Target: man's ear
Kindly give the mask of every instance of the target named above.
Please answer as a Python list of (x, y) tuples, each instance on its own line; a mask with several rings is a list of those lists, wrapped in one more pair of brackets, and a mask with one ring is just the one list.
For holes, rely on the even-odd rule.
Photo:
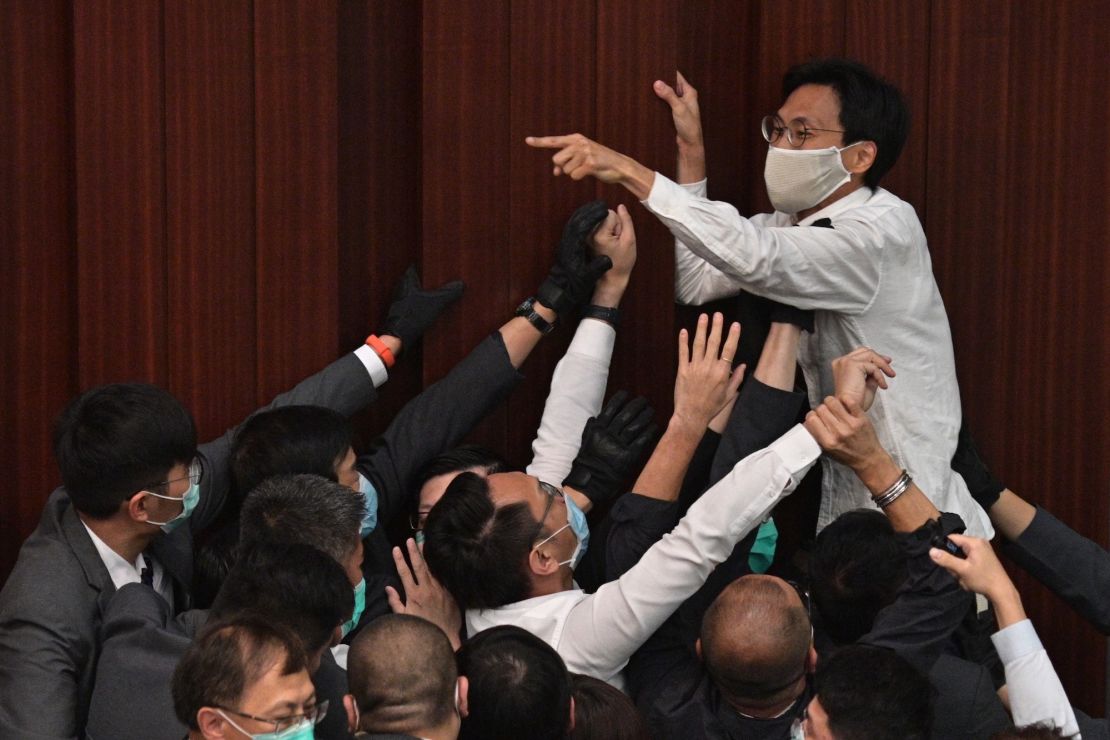
[(209, 707), (203, 707), (198, 711), (197, 718), (197, 723), (200, 730), (205, 738), (221, 739), (225, 737), (224, 731), (227, 726), (225, 719), (213, 708)]
[(695, 640), (695, 651), (699, 661), (704, 662), (703, 652), (702, 647), (702, 643), (700, 637)]
[(461, 718), (465, 718), (469, 715), (468, 698), (468, 690), (469, 686), (468, 679), (464, 676), (459, 676), (456, 685), (456, 708)]
[(812, 674), (815, 673), (818, 659), (817, 653), (813, 644), (811, 643), (806, 656), (805, 669), (806, 673)]
[(145, 491), (138, 491), (131, 496), (131, 498), (124, 502), (123, 506), (132, 520), (142, 522), (146, 522), (149, 518), (149, 513), (147, 507), (150, 502), (150, 498)]
[(560, 568), (558, 559), (547, 554), (548, 545), (546, 544), (538, 548), (533, 548), (529, 554), (529, 567), (533, 575), (539, 577), (545, 577), (557, 572)]
[(872, 166), (877, 155), (877, 145), (871, 141), (861, 141), (842, 152), (844, 166), (849, 172), (855, 175), (862, 175)]
[(573, 696), (571, 696), (570, 701), (570, 714), (568, 735), (574, 731), (575, 727), (575, 702)]
[(357, 704), (355, 698), (352, 694), (346, 694), (343, 698), (343, 703), (346, 713), (348, 721), (348, 730), (353, 734), (359, 730), (359, 712), (357, 708)]

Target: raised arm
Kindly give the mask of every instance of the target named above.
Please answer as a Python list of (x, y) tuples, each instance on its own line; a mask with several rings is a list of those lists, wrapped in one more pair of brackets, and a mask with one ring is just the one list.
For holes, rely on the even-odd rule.
[(959, 581), (963, 589), (985, 595), (994, 607), (999, 629), (991, 638), (1003, 663), (1014, 724), (1020, 727), (1040, 723), (1060, 728), (1067, 737), (1078, 733), (1079, 729), (1074, 712), (1053, 666), (1031, 622), (1026, 616), (1019, 593), (1000, 563), (989, 542), (981, 539), (952, 534), (948, 537), (962, 550), (965, 557), (961, 558), (936, 548), (930, 550), (930, 557)]
[(676, 133), (677, 159), (677, 183), (682, 184), (692, 184), (704, 180), (706, 176), (706, 158), (697, 90), (687, 81), (680, 72), (676, 70), (676, 82), (673, 88), (662, 80), (656, 80), (653, 85), (654, 93), (670, 106)]

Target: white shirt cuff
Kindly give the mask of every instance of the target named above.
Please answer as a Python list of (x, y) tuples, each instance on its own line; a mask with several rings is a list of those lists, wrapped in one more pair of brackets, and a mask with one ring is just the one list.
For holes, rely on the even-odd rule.
[(707, 198), (707, 178), (703, 178), (697, 182), (682, 184), (678, 186), (695, 197), (703, 198)]
[(692, 195), (684, 188), (660, 173), (656, 172), (652, 188), (646, 200), (640, 202), (652, 212), (662, 215), (667, 215), (673, 212), (677, 205), (682, 203)]
[(1030, 654), (1043, 650), (1043, 646), (1030, 619), (1025, 619), (996, 632), (991, 638), (1001, 660), (1004, 665)]
[(599, 319), (584, 318), (579, 324), (567, 351), (568, 354), (582, 355), (608, 364), (611, 358), (616, 338), (616, 330), (608, 323)]
[(369, 346), (364, 344), (353, 352), (363, 364), (370, 376), (374, 388), (378, 388), (388, 380), (388, 371), (384, 363), (378, 355)]
[(818, 444), (806, 429), (801, 424), (797, 424), (780, 438), (770, 445), (769, 449), (775, 452), (791, 472), (792, 476), (796, 479), (813, 465), (821, 455), (821, 450)]

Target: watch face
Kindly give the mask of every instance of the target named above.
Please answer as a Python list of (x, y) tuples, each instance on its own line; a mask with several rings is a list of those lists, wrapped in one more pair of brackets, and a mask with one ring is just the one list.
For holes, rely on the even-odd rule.
[(533, 312), (534, 299), (530, 297), (522, 302), (515, 310), (515, 315), (520, 316), (527, 316)]

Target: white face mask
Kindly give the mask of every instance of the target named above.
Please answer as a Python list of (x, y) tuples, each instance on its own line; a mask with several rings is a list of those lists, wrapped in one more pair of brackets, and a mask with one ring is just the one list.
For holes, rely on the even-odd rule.
[(772, 205), (777, 210), (791, 215), (817, 205), (850, 179), (851, 173), (844, 167), (840, 154), (843, 150), (864, 142), (860, 141), (842, 148), (832, 147), (821, 149), (788, 149), (769, 146), (765, 167), (765, 183)]

